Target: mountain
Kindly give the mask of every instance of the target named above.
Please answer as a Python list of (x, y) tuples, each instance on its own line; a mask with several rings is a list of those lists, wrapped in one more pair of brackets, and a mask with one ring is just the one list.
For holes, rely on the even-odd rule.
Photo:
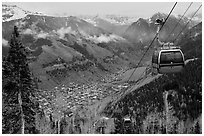
[[(192, 24), (178, 37), (176, 44), (180, 45), (184, 53), (186, 59), (191, 59), (186, 65), (184, 71), (181, 73), (169, 75), (161, 75), (151, 76), (147, 70), (147, 66), (151, 60), (151, 52), (148, 52), (138, 68), (134, 69), (144, 52), (146, 47), (154, 36), (156, 31), (155, 20), (158, 18), (165, 18), (167, 14), (157, 13), (148, 19), (139, 18), (131, 24), (125, 22), (126, 18), (115, 16), (107, 16), (108, 20), (99, 16), (85, 18), (72, 16), (66, 17), (57, 17), (40, 14), (26, 13), (22, 16), (18, 18), (12, 18), (16, 14), (14, 9), (10, 20), (9, 19), (9, 13), (2, 25), (2, 53), (3, 57), (8, 56), (10, 36), (15, 25), (19, 28), (23, 45), (26, 47), (27, 57), (29, 61), (29, 66), (40, 88), (34, 92), (41, 111), (36, 117), (37, 118), (36, 125), (40, 133), (200, 133), (202, 121), (202, 58), (202, 23), (191, 28)], [(160, 34), (161, 39), (165, 40), (179, 18), (175, 16), (171, 16)], [(174, 36), (177, 34), (188, 20), (188, 18), (184, 18), (174, 32)], [(127, 81), (131, 74), (133, 75), (128, 83)], [(6, 13), (7, 9), (2, 11)], [(170, 36), (170, 40), (174, 39)]]
[(101, 16), (103, 15), (99, 15), (95, 16), (81, 16), (79, 17), (90, 23), (94, 25), (95, 26), (99, 27), (106, 30), (107, 31), (117, 34), (121, 36), (122, 36), (122, 35), (130, 24), (137, 20), (137, 18), (124, 16), (110, 15)]
[(3, 4), (2, 7), (2, 18), (3, 22), (8, 21), (14, 20), (17, 19), (23, 18), (30, 14), (36, 15), (40, 15), (43, 13), (34, 12), (36, 13), (24, 10), (23, 9), (18, 7), (15, 5), (9, 5)]
[[(128, 133), (155, 134), (171, 134), (190, 133), (194, 134), (201, 133), (202, 119), (202, 76), (202, 23), (199, 24), (186, 31), (183, 35), (177, 42), (180, 45), (185, 57), (187, 63), (186, 64), (184, 69), (181, 73), (173, 74), (157, 75), (157, 77), (151, 77), (145, 76), (139, 81), (142, 83), (133, 83), (132, 87), (123, 91), (123, 93), (116, 95), (107, 105), (104, 109), (101, 114), (110, 118), (115, 118), (115, 129), (114, 133), (119, 134), (123, 133), (130, 134)], [(125, 119), (128, 117), (130, 121), (127, 123), (125, 123)], [(144, 82), (149, 80), (149, 78), (153, 80), (150, 82)]]
[(104, 15), (88, 16), (83, 15), (79, 16), (79, 17), (87, 21), (88, 22), (89, 22), (95, 25), (99, 25), (98, 24), (96, 19), (101, 19), (108, 22), (112, 24), (119, 25), (129, 25), (138, 19), (135, 17), (124, 16), (118, 15), (113, 15), (109, 14), (111, 15)]
[[(201, 12), (199, 13), (198, 13), (194, 15), (194, 13), (190, 13), (186, 16), (190, 19), (191, 17), (192, 19), (194, 22), (201, 22), (202, 20), (202, 12)], [(192, 17), (193, 15), (195, 17), (192, 18)]]
[[(56, 76), (56, 69), (63, 69), (65, 73), (70, 70), (74, 71), (79, 70), (83, 67), (87, 67), (85, 71), (89, 69), (95, 69), (101, 71), (104, 75), (107, 71), (111, 72), (131, 66), (137, 63), (144, 49), (148, 44), (149, 41), (153, 39), (157, 28), (154, 23), (157, 18), (164, 18), (168, 15), (161, 13), (156, 13), (151, 18), (147, 19), (140, 18), (135, 22), (129, 25), (136, 18), (130, 18), (126, 17), (109, 15), (104, 17), (99, 16), (91, 17), (77, 17), (73, 16), (67, 17), (56, 17), (33, 13), (24, 10), (16, 6), (9, 6), (3, 5), (3, 15), (4, 21), (2, 24), (2, 33), (3, 41), (2, 46), (3, 54), (5, 57), (9, 50), (8, 42), (14, 25), (16, 25), (20, 28), (22, 36), (22, 41), (29, 53), (29, 57), (31, 60), (31, 67), (36, 67), (32, 70), (39, 76), (45, 74), (40, 78), (48, 82), (52, 81), (49, 79), (54, 79), (54, 82), (60, 83), (58, 82), (66, 81), (69, 77), (62, 77), (58, 73)], [(166, 39), (170, 31), (179, 19), (171, 15), (161, 32), (159, 37), (163, 40)], [(186, 23), (182, 20), (172, 35), (176, 35)], [(150, 55), (145, 57), (144, 61), (148, 61), (151, 55), (151, 52)], [(13, 15), (11, 16), (6, 18), (6, 15)], [(13, 18), (18, 15), (18, 18)]]
[[(141, 18), (139, 19), (128, 27), (124, 34), (124, 37), (128, 39), (133, 42), (137, 42), (145, 40), (152, 39), (154, 33), (156, 29), (156, 27), (150, 26), (152, 24), (150, 24), (144, 19)], [(152, 32), (151, 30), (154, 28), (155, 30)]]
[[(155, 80), (136, 89), (131, 89), (135, 87), (132, 87), (125, 91), (131, 91), (123, 96), (116, 96), (117, 100), (113, 100), (109, 102), (102, 112), (104, 116), (115, 119), (115, 129), (114, 133), (119, 134), (123, 133), (130, 134), (128, 133), (147, 134), (165, 134), (169, 133), (173, 134), (186, 133), (201, 133), (201, 127), (202, 121), (201, 117), (202, 113), (202, 86), (201, 88), (202, 80), (201, 76), (202, 68), (202, 60), (198, 59), (187, 64), (185, 69), (182, 73), (173, 75), (164, 75)], [(130, 123), (124, 125), (124, 121), (127, 116), (130, 118)], [(200, 124), (197, 129), (196, 123)]]
[(186, 58), (186, 59), (193, 58), (198, 58), (202, 59), (202, 22), (198, 24), (190, 29), (187, 30), (181, 37), (177, 42), (177, 43), (181, 48), (184, 53), (184, 54)]
[[(167, 14), (161, 13), (155, 13), (153, 16), (148, 19), (139, 18), (136, 22), (132, 23), (126, 30), (123, 35), (125, 38), (135, 43), (142, 42), (140, 41), (144, 42), (149, 41), (153, 39), (155, 35), (157, 30), (157, 26), (155, 24), (155, 20), (158, 19), (165, 19), (167, 16)], [(166, 40), (170, 41), (175, 39), (176, 37), (184, 27), (189, 20), (187, 17), (185, 17), (180, 20), (180, 16), (177, 16), (171, 15), (168, 19), (164, 26), (160, 32), (160, 40), (162, 41), (166, 41)], [(195, 25), (196, 24), (198, 24), (199, 23), (195, 21), (192, 21), (188, 24), (187, 28), (189, 28)], [(179, 21), (179, 23), (172, 33), (171, 33), (174, 28), (178, 21)], [(171, 34), (170, 36), (170, 32)]]
[[(30, 61), (30, 66), (35, 76), (39, 78), (39, 84), (42, 84), (43, 87), (53, 87), (60, 83), (66, 82), (70, 79), (76, 81), (80, 80), (84, 82), (86, 77), (76, 76), (78, 71), (88, 74), (92, 80), (96, 80), (101, 79), (109, 72), (115, 72), (115, 71), (128, 66), (130, 62), (135, 63), (137, 61), (135, 53), (136, 49), (131, 43), (122, 37), (114, 33), (105, 30), (99, 27), (93, 25), (77, 17), (72, 16), (68, 17), (55, 17), (43, 15), (25, 14), (26, 16), (8, 21), (3, 22), (2, 25), (3, 49), (2, 47), (4, 57), (7, 54), (9, 49), (8, 42), (14, 26), (15, 25), (19, 27), (22, 37), (22, 42), (26, 47)], [(72, 76), (78, 78), (71, 78)], [(15, 8), (19, 7), (13, 6)], [(94, 73), (91, 71), (95, 71)]]

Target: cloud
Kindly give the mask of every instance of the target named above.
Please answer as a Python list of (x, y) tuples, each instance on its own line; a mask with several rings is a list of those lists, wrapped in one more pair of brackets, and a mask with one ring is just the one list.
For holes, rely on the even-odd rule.
[(72, 34), (76, 35), (76, 32), (71, 29), (71, 27), (66, 27), (68, 28), (61, 27), (63, 28), (58, 29), (56, 33), (59, 35), (59, 38), (63, 39), (66, 33), (67, 34)]
[(37, 38), (44, 38), (44, 39), (48, 37), (50, 35), (48, 33), (44, 33), (41, 31), (38, 35), (37, 33)]
[(2, 39), (2, 45), (5, 46), (9, 46), (8, 43), (8, 41), (3, 38)]
[(95, 36), (91, 36), (87, 39), (89, 39), (97, 43), (107, 43), (112, 41), (115, 42), (120, 41), (125, 39), (121, 37), (114, 34), (110, 34), (112, 35), (101, 35), (98, 37), (94, 35)]
[(96, 43), (107, 43), (111, 41), (115, 42), (120, 41), (126, 40), (125, 39), (117, 35), (113, 34), (108, 35), (106, 34), (102, 34), (99, 36), (95, 36), (97, 35), (91, 36), (87, 34), (87, 33), (80, 29), (79, 30), (80, 34), (84, 36), (87, 40), (90, 40)]
[(28, 29), (25, 30), (21, 33), (26, 34), (31, 34), (31, 35), (35, 33), (34, 31), (28, 28)]
[(44, 39), (48, 37), (50, 35), (47, 33), (42, 32), (44, 31), (40, 31), (39, 33), (34, 30), (33, 30), (29, 28), (21, 32), (24, 34), (26, 34), (35, 35), (33, 36), (37, 39), (38, 38), (44, 38)]

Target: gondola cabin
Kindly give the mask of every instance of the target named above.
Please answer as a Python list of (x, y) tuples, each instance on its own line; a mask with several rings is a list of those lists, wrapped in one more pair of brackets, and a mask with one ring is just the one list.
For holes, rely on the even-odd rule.
[(126, 117), (122, 120), (124, 120), (124, 127), (126, 127), (130, 128), (132, 123), (130, 117)]
[(167, 47), (162, 47), (154, 51), (152, 58), (152, 73), (156, 74), (158, 73), (162, 74), (171, 73), (178, 73), (182, 71), (184, 67), (185, 63), (184, 56), (180, 48), (175, 46), (171, 47), (171, 46)]

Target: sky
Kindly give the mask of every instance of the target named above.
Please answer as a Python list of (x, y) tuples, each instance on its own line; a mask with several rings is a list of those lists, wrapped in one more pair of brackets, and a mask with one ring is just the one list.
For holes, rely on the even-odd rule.
[[(23, 2), (11, 2), (7, 3), (3, 2), (3, 4), (9, 4), (13, 5), (13, 4), (18, 6), (25, 10), (37, 12), (41, 12), (48, 15), (54, 15), (67, 16), (74, 15), (72, 16), (79, 15), (101, 15), (112, 14), (129, 16), (133, 16), (147, 18), (151, 16), (155, 13), (160, 12), (165, 13), (169, 13), (174, 4), (174, 2), (75, 2)], [(173, 12), (173, 14), (178, 14), (182, 15), (190, 4), (190, 2), (178, 2)], [(191, 13), (196, 11), (198, 7), (203, 3), (200, 2), (194, 2), (187, 13)], [(198, 12), (202, 12), (201, 10)]]

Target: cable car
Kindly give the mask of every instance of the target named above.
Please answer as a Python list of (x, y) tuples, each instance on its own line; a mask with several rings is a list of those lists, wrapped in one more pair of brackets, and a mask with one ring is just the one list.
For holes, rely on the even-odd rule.
[(159, 38), (159, 32), (161, 27), (164, 23), (164, 19), (156, 19), (156, 23), (154, 24), (158, 25), (157, 34), (158, 34), (157, 37), (158, 45), (159, 43), (161, 47), (154, 51), (153, 55), (152, 56), (152, 74), (156, 74), (158, 73), (163, 74), (174, 73), (178, 73), (182, 71), (185, 65), (185, 61), (183, 52), (181, 51), (180, 47), (174, 46), (174, 44), (172, 43), (165, 43), (160, 41)]
[(154, 51), (152, 58), (152, 73), (155, 74), (159, 73), (161, 74), (174, 73), (178, 73), (182, 71), (185, 65), (185, 62), (184, 55), (180, 48), (175, 46), (170, 46), (166, 47), (161, 47)]
[(124, 124), (131, 124), (131, 120), (130, 117), (125, 117), (124, 120)]
[(124, 127), (124, 132), (130, 134), (128, 133), (132, 133), (132, 122), (130, 118), (131, 117), (127, 117), (123, 118), (124, 123), (123, 121), (124, 125), (123, 123)]

